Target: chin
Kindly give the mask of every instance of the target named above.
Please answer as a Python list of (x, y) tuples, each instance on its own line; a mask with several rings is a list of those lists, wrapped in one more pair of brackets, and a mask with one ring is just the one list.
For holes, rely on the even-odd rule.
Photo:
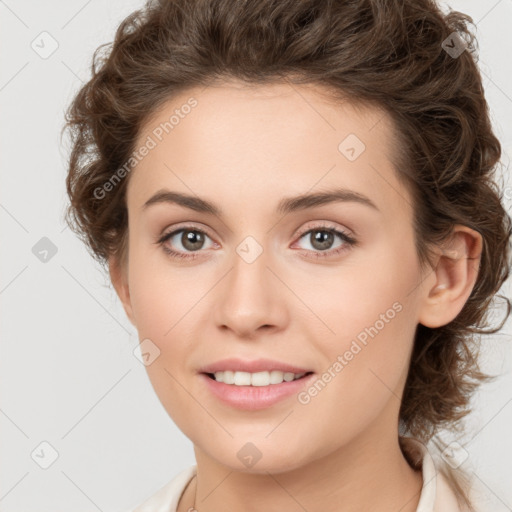
[[(273, 444), (267, 440), (264, 446), (255, 442), (250, 441), (241, 443), (236, 441), (227, 446), (219, 453), (215, 453), (210, 451), (209, 456), (214, 459), (220, 464), (228, 468), (233, 471), (251, 474), (258, 474), (267, 475), (268, 473), (277, 474), (295, 470), (310, 462), (302, 449), (290, 446), (288, 451), (284, 452), (282, 445)], [(234, 457), (226, 458), (226, 453), (234, 453)]]

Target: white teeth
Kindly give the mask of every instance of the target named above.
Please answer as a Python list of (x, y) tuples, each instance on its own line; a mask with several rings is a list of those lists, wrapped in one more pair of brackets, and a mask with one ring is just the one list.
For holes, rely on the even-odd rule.
[(216, 381), (239, 386), (246, 386), (250, 385), (255, 386), (267, 386), (273, 384), (279, 384), (284, 381), (288, 382), (300, 378), (306, 374), (304, 373), (296, 374), (288, 372), (277, 371), (265, 371), (253, 373), (238, 371), (223, 371), (215, 372), (214, 375)]

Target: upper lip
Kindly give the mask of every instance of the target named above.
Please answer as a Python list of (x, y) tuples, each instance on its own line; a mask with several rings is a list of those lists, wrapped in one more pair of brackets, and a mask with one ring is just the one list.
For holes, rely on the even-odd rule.
[(227, 358), (204, 366), (199, 369), (199, 373), (214, 373), (220, 371), (242, 371), (252, 373), (264, 371), (272, 371), (276, 370), (291, 373), (297, 374), (310, 372), (311, 370), (306, 369), (286, 363), (274, 360), (267, 359), (245, 360), (234, 358)]

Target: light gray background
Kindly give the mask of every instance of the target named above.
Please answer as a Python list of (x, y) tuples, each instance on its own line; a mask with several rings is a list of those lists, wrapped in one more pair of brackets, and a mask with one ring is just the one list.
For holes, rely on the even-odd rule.
[[(0, 427), (1, 431), (0, 508), (1, 512), (120, 511), (135, 506), (187, 466), (195, 462), (191, 443), (174, 425), (156, 397), (143, 366), (132, 353), (138, 344), (136, 331), (128, 321), (116, 295), (84, 247), (63, 223), (67, 145), (59, 144), (64, 110), (81, 84), (88, 79), (91, 56), (99, 44), (112, 40), (116, 27), (123, 18), (144, 3), (139, 0), (82, 0), (54, 1), (0, 0), (0, 36), (3, 62), (0, 71), (1, 137), (1, 173), (0, 219), (2, 228), (0, 294), (2, 311)], [(475, 411), (468, 420), (469, 433), (464, 447), (470, 455), (462, 467), (470, 467), (488, 489), (493, 512), (512, 510), (512, 443), (509, 430), (512, 423), (511, 321), (502, 334), (485, 339), (483, 369), (503, 376), (483, 388), (475, 400)], [(496, 132), (504, 146), (503, 171), (506, 176), (512, 149), (512, 0), (454, 0), (441, 4), (470, 14), (477, 23), (481, 70)], [(32, 251), (44, 236), (54, 244), (58, 252), (43, 262)], [(42, 58), (30, 45), (39, 45), (39, 52), (50, 51), (53, 38), (59, 46), (49, 58)], [(46, 470), (40, 465), (51, 462), (52, 449), (40, 443), (49, 443), (59, 456)], [(508, 180), (506, 191), (508, 209), (512, 204), (512, 186)], [(510, 296), (510, 279), (503, 292)]]

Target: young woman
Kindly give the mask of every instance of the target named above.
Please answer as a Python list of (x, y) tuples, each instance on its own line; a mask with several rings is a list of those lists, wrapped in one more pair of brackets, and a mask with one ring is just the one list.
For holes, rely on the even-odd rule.
[(434, 436), (444, 428), (455, 433), (478, 384), (487, 378), (478, 368), (478, 333), (483, 332), (490, 303), (508, 275), (511, 225), (492, 177), (500, 156), (500, 144), (493, 133), (474, 52), (469, 16), (455, 12), (444, 15), (432, 0), (163, 0), (149, 3), (123, 21), (110, 48), (95, 54), (92, 79), (77, 93), (66, 118), (73, 140), (67, 185), (71, 202), (67, 219), (105, 268), (138, 334), (149, 377), (164, 408), (193, 444), (197, 464), (184, 470), (137, 509), (141, 511), (384, 511), (419, 512), (477, 510), (475, 488), (448, 456), (433, 458)]

